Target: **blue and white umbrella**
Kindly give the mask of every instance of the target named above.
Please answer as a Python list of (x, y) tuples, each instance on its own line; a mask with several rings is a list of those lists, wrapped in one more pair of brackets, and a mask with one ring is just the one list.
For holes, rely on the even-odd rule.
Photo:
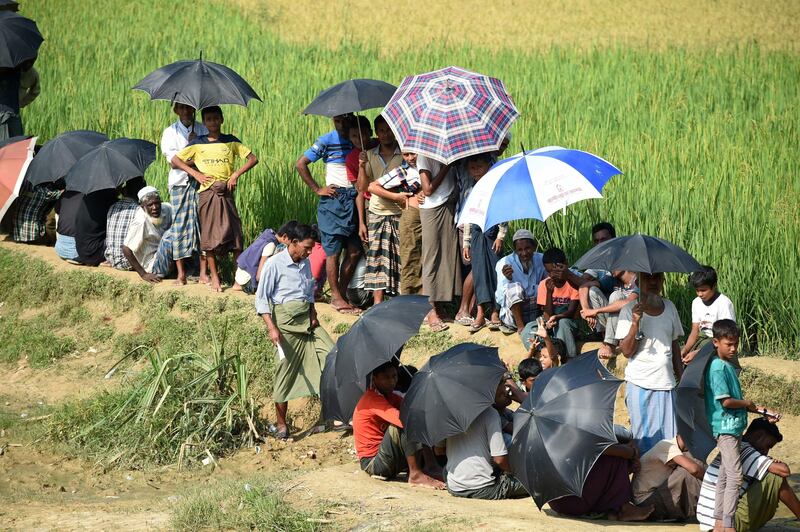
[(602, 198), (601, 191), (610, 178), (622, 172), (607, 161), (590, 153), (553, 146), (518, 154), (498, 162), (475, 184), (462, 209), (457, 224), (469, 223), (478, 225), (484, 230), (502, 222), (523, 219), (537, 219), (543, 221), (555, 212), (584, 199)]

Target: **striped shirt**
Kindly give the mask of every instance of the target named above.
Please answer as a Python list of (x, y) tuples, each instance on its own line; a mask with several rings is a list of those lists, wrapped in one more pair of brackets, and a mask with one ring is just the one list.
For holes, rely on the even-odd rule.
[[(704, 476), (701, 488), (697, 509), (697, 518), (701, 531), (707, 531), (713, 530), (715, 521), (714, 516), (716, 486), (721, 460), (719, 453), (708, 467)], [(752, 483), (756, 481), (761, 481), (766, 477), (769, 467), (773, 464), (773, 459), (760, 453), (745, 441), (741, 442), (741, 456), (743, 477), (739, 492), (739, 499), (743, 496)]]
[(346, 158), (353, 148), (353, 144), (345, 137), (341, 135), (335, 130), (334, 130), (318, 138), (310, 148), (303, 153), (312, 163), (318, 160), (322, 159), (326, 166), (326, 185), (345, 188), (350, 188), (354, 185), (347, 179), (347, 172), (345, 164)]

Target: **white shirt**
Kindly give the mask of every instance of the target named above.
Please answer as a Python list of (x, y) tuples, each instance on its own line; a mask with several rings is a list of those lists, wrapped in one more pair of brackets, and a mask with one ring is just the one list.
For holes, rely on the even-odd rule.
[(714, 323), (719, 320), (724, 319), (736, 320), (733, 304), (728, 297), (720, 293), (711, 305), (706, 305), (698, 296), (693, 300), (691, 308), (692, 314), (692, 323), (699, 323), (701, 333), (709, 338), (713, 336), (712, 328)]
[[(163, 131), (161, 139), (161, 150), (169, 165), (176, 154), (188, 145), (188, 137), (191, 131), (191, 127), (186, 127), (178, 120)], [(175, 186), (187, 186), (189, 178), (188, 173), (176, 168), (171, 168), (168, 177), (168, 186), (170, 190)], [(194, 131), (197, 136), (207, 135), (208, 131), (205, 126), (195, 121), (194, 127)]]
[[(426, 197), (424, 202), (418, 207), (421, 209), (431, 209), (446, 203), (455, 190), (455, 184), (454, 173), (451, 169), (443, 179), (439, 186), (431, 195)], [(431, 180), (435, 180), (441, 169), (444, 165), (433, 159), (422, 155), (418, 155), (417, 162), (417, 168), (420, 172), (426, 170), (430, 172), (431, 176)]]
[(457, 492), (478, 489), (492, 485), (495, 481), (492, 457), (506, 456), (508, 452), (503, 437), (500, 415), (493, 407), (489, 407), (473, 421), (465, 433), (446, 439), (447, 471), (447, 485), (450, 490)]
[[(628, 362), (625, 369), (625, 379), (638, 386), (650, 390), (672, 390), (676, 385), (672, 361), (672, 342), (680, 338), (684, 334), (676, 308), (671, 301), (664, 299), (664, 310), (659, 316), (652, 316), (644, 312), (639, 323), (639, 330), (646, 337), (638, 342), (638, 350)], [(617, 340), (621, 340), (626, 337), (632, 325), (632, 310), (638, 301), (632, 301), (621, 309), (615, 334)]]
[(676, 466), (666, 465), (675, 458), (684, 454), (678, 446), (676, 438), (668, 440), (662, 440), (640, 457), (640, 471), (633, 476), (632, 487), (635, 504), (641, 504), (659, 487), (670, 477)]
[(128, 247), (142, 267), (147, 272), (151, 274), (162, 237), (172, 224), (172, 206), (168, 203), (161, 202), (161, 222), (159, 226), (154, 225), (149, 215), (140, 207), (135, 214), (128, 229), (124, 242), (124, 246)]

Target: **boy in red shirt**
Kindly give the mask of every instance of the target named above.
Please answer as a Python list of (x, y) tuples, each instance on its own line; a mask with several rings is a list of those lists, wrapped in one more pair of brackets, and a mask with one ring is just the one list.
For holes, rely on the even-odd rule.
[(569, 269), (565, 253), (557, 248), (550, 248), (543, 254), (542, 261), (549, 276), (540, 282), (537, 292), (537, 303), (542, 309), (546, 328), (552, 330), (554, 336), (565, 343), (567, 358), (571, 359), (577, 357), (577, 348), (574, 336), (576, 325), (574, 318), (579, 302), (579, 291), (567, 282), (565, 274)]
[(372, 384), (359, 401), (354, 411), (352, 423), (356, 450), (362, 469), (369, 474), (390, 479), (396, 477), (400, 472), (408, 470), (408, 480), (409, 484), (444, 490), (444, 483), (426, 474), (421, 468), (422, 458), (422, 446), (407, 440), (400, 420), (399, 409), (403, 399), (401, 395), (395, 392), (398, 378), (396, 365), (389, 361), (372, 371)]

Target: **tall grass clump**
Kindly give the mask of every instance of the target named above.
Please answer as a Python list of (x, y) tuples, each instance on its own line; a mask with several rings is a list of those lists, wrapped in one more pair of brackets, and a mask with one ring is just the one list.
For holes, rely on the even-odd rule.
[[(195, 464), (200, 461), (213, 462), (216, 457), (252, 443), (261, 436), (256, 425), (255, 404), (250, 391), (250, 378), (247, 365), (238, 354), (225, 353), (223, 336), (210, 357), (191, 352), (163, 354), (156, 349), (145, 349), (146, 368), (130, 382), (119, 390), (66, 406), (56, 412), (49, 425), (49, 435), (54, 441), (64, 442), (82, 455), (88, 455), (109, 465), (135, 467), (175, 463), (179, 466)], [(122, 359), (109, 371), (108, 378), (124, 363), (138, 354), (138, 348)]]
[[(343, 35), (338, 48), (322, 37), (314, 44), (282, 41), (267, 19), (243, 15), (222, 2), (193, 5), (192, 17), (174, 17), (174, 5), (153, 0), (132, 3), (119, 0), (64, 0), (23, 4), (23, 13), (36, 19), (46, 38), (37, 63), (45, 88), (40, 98), (23, 111), (27, 130), (44, 141), (67, 129), (90, 128), (115, 136), (136, 136), (158, 142), (162, 129), (175, 119), (166, 102), (154, 102), (129, 88), (154, 69), (178, 59), (204, 57), (230, 66), (247, 78), (264, 100), (244, 109), (227, 105), (225, 130), (236, 134), (258, 154), (261, 163), (241, 180), (236, 197), (248, 239), (267, 226), (276, 227), (290, 217), (310, 221), (315, 218), (317, 197), (307, 190), (293, 168), (295, 159), (320, 135), (332, 127), (326, 118), (301, 116), (302, 109), (323, 88), (348, 78), (372, 77), (398, 84), (406, 75), (454, 64), (503, 78), (521, 112), (511, 150), (556, 145), (587, 150), (608, 159), (624, 171), (604, 188), (604, 200), (582, 202), (548, 221), (555, 240), (574, 262), (589, 245), (589, 227), (600, 219), (613, 222), (621, 233), (641, 232), (667, 238), (718, 270), (721, 290), (732, 298), (751, 347), (776, 352), (800, 344), (800, 277), (800, 179), (795, 148), (800, 144), (800, 58), (795, 51), (795, 37), (787, 37), (787, 46), (774, 45), (782, 32), (771, 33), (769, 47), (752, 41), (715, 46), (684, 44), (667, 47), (606, 45), (589, 47), (555, 41), (542, 48), (487, 48), (473, 42), (437, 41), (391, 53), (378, 42)], [(688, 324), (691, 294), (683, 277), (672, 276), (667, 289)], [(161, 156), (145, 175), (149, 181), (165, 189), (167, 165)], [(736, 7), (724, 2), (713, 9), (721, 16), (734, 16)], [(539, 221), (528, 223), (539, 235), (545, 234)], [(321, 180), (322, 164), (311, 166)]]

